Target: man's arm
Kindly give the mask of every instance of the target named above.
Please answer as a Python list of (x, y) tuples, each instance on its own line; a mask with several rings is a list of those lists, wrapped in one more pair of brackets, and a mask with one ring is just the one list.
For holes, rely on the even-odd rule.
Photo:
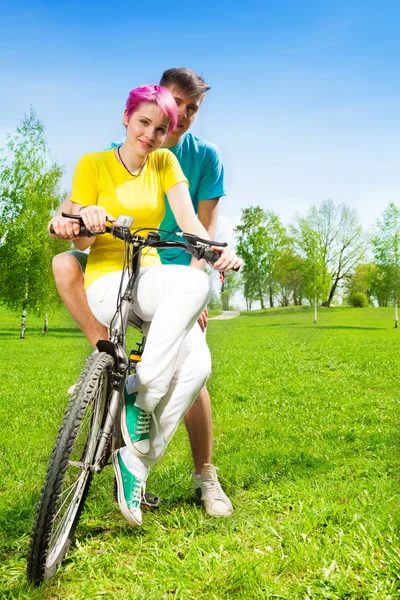
[[(199, 220), (203, 225), (212, 240), (215, 239), (217, 219), (218, 217), (218, 204), (221, 197), (217, 197), (209, 200), (198, 201), (198, 216)], [(201, 330), (204, 331), (208, 323), (208, 311), (206, 307), (198, 320)], [(204, 260), (199, 261), (193, 257), (192, 258), (190, 266), (204, 270), (206, 264)]]
[[(217, 219), (218, 217), (218, 205), (220, 198), (218, 197), (211, 199), (207, 200), (199, 201), (198, 206), (198, 218), (206, 230), (209, 235), (211, 240), (215, 239)], [(193, 257), (191, 261), (190, 266), (198, 268), (204, 270), (206, 264), (204, 260), (199, 261)]]

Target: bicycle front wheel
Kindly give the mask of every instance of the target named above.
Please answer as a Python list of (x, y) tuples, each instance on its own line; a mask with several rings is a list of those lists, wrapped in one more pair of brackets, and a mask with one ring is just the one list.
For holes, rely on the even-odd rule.
[(110, 374), (114, 364), (114, 358), (104, 352), (91, 355), (88, 359), (74, 390), (57, 437), (38, 504), (34, 523), (28, 560), (27, 574), (30, 581), (38, 583), (51, 577), (65, 556), (72, 541), (74, 532), (86, 499), (93, 475), (92, 465), (98, 442), (98, 435), (103, 423), (109, 389)]

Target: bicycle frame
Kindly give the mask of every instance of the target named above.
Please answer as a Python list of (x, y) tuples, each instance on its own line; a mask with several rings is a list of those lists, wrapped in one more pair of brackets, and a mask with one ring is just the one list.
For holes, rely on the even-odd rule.
[(113, 389), (109, 400), (106, 419), (103, 427), (99, 434), (99, 441), (97, 449), (91, 469), (97, 473), (101, 471), (103, 467), (103, 457), (109, 444), (113, 430), (114, 423), (120, 408), (120, 398), (124, 390), (129, 367), (129, 360), (125, 348), (125, 340), (127, 328), (130, 323), (140, 329), (142, 322), (134, 313), (132, 309), (134, 287), (135, 287), (137, 276), (139, 272), (142, 254), (142, 248), (137, 246), (132, 258), (131, 269), (131, 273), (126, 288), (122, 297), (121, 304), (113, 319), (110, 335), (110, 340), (100, 340), (97, 344), (98, 350), (107, 352), (113, 356), (115, 361), (115, 370), (112, 374), (111, 382)]

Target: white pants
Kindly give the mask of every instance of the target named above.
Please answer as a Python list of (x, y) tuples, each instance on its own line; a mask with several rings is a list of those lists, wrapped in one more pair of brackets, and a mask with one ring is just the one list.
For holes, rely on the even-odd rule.
[[(137, 475), (142, 479), (146, 477), (150, 466), (158, 461), (176, 429), (181, 419), (190, 407), (209, 376), (211, 369), (211, 361), (208, 348), (197, 321), (210, 296), (210, 281), (207, 275), (198, 269), (177, 265), (163, 265), (141, 269), (135, 289), (133, 307), (135, 313), (147, 324), (145, 328), (148, 332), (142, 360), (137, 367), (138, 392), (136, 402), (139, 407), (148, 412), (153, 412), (158, 426), (153, 423), (150, 429), (151, 449), (149, 456), (134, 461), (137, 465)], [(87, 290), (88, 303), (95, 317), (106, 326), (109, 326), (116, 309), (117, 298), (121, 275), (121, 270), (97, 279)]]

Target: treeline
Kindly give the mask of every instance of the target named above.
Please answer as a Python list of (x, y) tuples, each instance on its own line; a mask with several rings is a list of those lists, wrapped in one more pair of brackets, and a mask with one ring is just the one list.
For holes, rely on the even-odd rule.
[[(234, 273), (226, 273), (219, 298), (213, 298), (212, 305), (228, 309), (237, 290), (242, 289), (248, 311), (257, 301), (262, 308), (306, 304), (329, 306), (336, 299), (353, 306), (365, 306), (372, 303), (381, 306), (396, 305), (396, 327), (400, 276), (400, 211), (393, 203), (388, 206), (377, 221), (373, 232), (364, 232), (354, 209), (327, 199), (318, 206), (313, 206), (305, 216), (299, 216), (289, 227), (285, 227), (276, 213), (257, 206), (242, 210), (240, 223), (235, 230), (237, 252), (245, 261), (239, 277)], [(30, 310), (44, 317), (44, 332), (47, 327), (47, 313), (60, 303), (51, 271), (51, 261), (54, 255), (69, 248), (71, 243), (51, 238), (47, 233), (47, 225), (50, 217), (61, 202), (64, 195), (60, 188), (63, 169), (51, 156), (44, 136), (44, 126), (32, 109), (22, 120), (14, 136), (9, 136), (6, 146), (0, 153), (0, 303), (21, 313), (21, 337), (24, 337), (26, 313)]]
[(44, 135), (44, 127), (32, 109), (29, 114), (24, 116), (14, 136), (9, 136), (6, 146), (0, 153), (0, 302), (13, 310), (20, 311), (21, 317), (20, 338), (25, 337), (25, 326), (27, 311), (31, 311), (43, 317), (43, 331), (47, 333), (48, 321), (48, 313), (60, 303), (54, 284), (51, 267), (51, 262), (54, 255), (70, 247), (70, 243), (51, 238), (47, 232), (47, 226), (50, 216), (59, 205), (62, 198), (60, 186), (63, 169), (51, 157)]
[[(240, 285), (249, 311), (257, 300), (262, 308), (278, 306), (299, 305), (306, 303), (329, 307), (336, 300), (352, 306), (366, 306), (370, 304), (385, 306), (398, 304), (400, 273), (400, 210), (392, 203), (383, 211), (372, 232), (364, 232), (355, 209), (342, 204), (337, 204), (330, 199), (312, 207), (305, 216), (299, 216), (286, 229), (276, 213), (257, 206), (242, 210), (240, 223), (235, 230), (237, 252), (245, 262), (241, 272)], [(233, 286), (231, 297), (239, 285)]]

